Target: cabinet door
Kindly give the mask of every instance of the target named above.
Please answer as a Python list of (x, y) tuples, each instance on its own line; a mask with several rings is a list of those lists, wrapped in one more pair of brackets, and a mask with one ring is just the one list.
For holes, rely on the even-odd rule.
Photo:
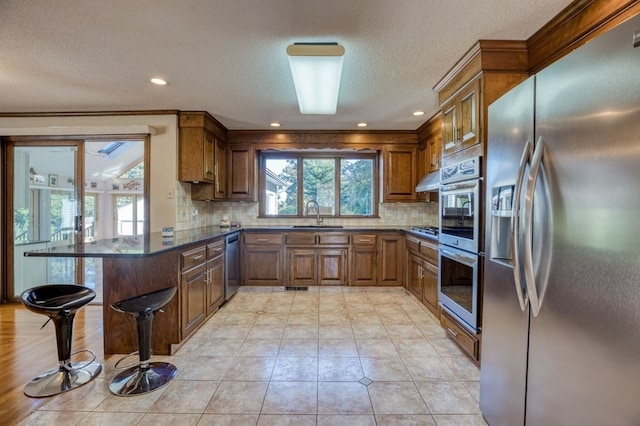
[(207, 261), (207, 273), (208, 277), (207, 284), (207, 316), (215, 312), (223, 302), (224, 294), (224, 255), (220, 255)]
[(210, 182), (214, 182), (215, 172), (214, 162), (215, 138), (212, 133), (205, 129), (204, 131), (204, 135), (202, 153), (202, 159), (203, 181)]
[(214, 182), (214, 199), (221, 200), (226, 198), (226, 152), (222, 141), (216, 138), (215, 147)]
[(226, 166), (228, 171), (227, 177), (228, 181), (228, 189), (227, 198), (235, 200), (242, 200), (255, 201), (255, 151), (253, 147), (249, 146), (244, 147), (236, 146), (230, 146), (228, 150), (229, 151), (228, 162)]
[(318, 275), (318, 284), (323, 285), (346, 285), (347, 255), (347, 249), (317, 249)]
[(438, 268), (428, 262), (424, 261), (422, 265), (422, 281), (423, 291), (422, 300), (426, 307), (436, 315), (439, 317), (438, 294)]
[(182, 327), (182, 337), (183, 339), (189, 335), (204, 321), (206, 313), (206, 297), (205, 293), (206, 287), (206, 264), (201, 265), (181, 274)]
[(316, 249), (288, 249), (288, 284), (298, 286), (316, 285), (318, 281), (317, 278), (317, 264)]
[(370, 245), (368, 246), (354, 246), (351, 251), (351, 260), (350, 265), (351, 276), (349, 285), (360, 286), (372, 286), (376, 285), (377, 254), (376, 245)]
[(404, 283), (404, 269), (403, 271), (405, 249), (404, 244), (404, 237), (398, 233), (391, 235), (381, 235), (378, 244), (378, 258), (377, 285), (382, 286), (402, 286)]
[(213, 183), (214, 177), (214, 149), (215, 137), (211, 132), (201, 127), (188, 127), (179, 129), (178, 181)]
[(479, 142), (479, 102), (480, 80), (475, 80), (472, 84), (459, 95), (459, 121), (458, 126), (459, 150), (464, 149)]
[(417, 147), (386, 148), (384, 154), (384, 166), (383, 187), (384, 201), (394, 202), (395, 201), (416, 201), (416, 195), (415, 189), (417, 182)]
[(457, 130), (456, 128), (457, 124), (456, 116), (457, 110), (456, 98), (450, 102), (442, 106), (442, 131), (441, 135), (442, 151), (442, 156), (446, 156), (454, 153), (457, 149), (457, 140), (456, 136)]
[(242, 260), (243, 274), (243, 281), (244, 285), (266, 285), (279, 286), (283, 285), (282, 272), (282, 250), (280, 245), (244, 245)]
[(427, 173), (435, 172), (440, 169), (441, 165), (441, 160), (442, 154), (441, 150), (442, 138), (442, 132), (438, 131), (429, 138), (427, 142), (428, 148), (427, 169)]
[(420, 300), (422, 300), (422, 259), (415, 255), (409, 254), (408, 260), (407, 275), (408, 273), (407, 282), (407, 289), (415, 296)]

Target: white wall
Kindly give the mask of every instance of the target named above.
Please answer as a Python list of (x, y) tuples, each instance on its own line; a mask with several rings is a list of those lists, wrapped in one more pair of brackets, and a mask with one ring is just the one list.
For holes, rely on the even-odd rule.
[(169, 197), (168, 192), (175, 194), (177, 186), (177, 115), (172, 114), (160, 115), (85, 116), (71, 117), (0, 117), (0, 135), (50, 135), (107, 134), (122, 133), (126, 126), (150, 126), (156, 129), (156, 134), (151, 136), (150, 169), (150, 232), (159, 232), (163, 226), (175, 226), (176, 220), (176, 201), (175, 196)]

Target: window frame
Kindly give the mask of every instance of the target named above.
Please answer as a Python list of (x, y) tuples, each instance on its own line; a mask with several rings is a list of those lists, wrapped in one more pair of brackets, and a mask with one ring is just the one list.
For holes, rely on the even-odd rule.
[[(351, 152), (314, 152), (298, 151), (284, 152), (259, 152), (259, 194), (258, 198), (259, 204), (259, 217), (284, 219), (291, 218), (306, 218), (304, 210), (304, 197), (303, 168), (304, 160), (315, 159), (334, 159), (335, 163), (335, 205), (335, 214), (319, 214), (324, 218), (349, 219), (379, 218), (379, 178), (380, 156), (379, 151), (363, 153)], [(368, 215), (340, 215), (341, 181), (341, 163), (343, 159), (349, 160), (360, 159), (365, 159), (373, 161), (372, 180), (372, 213)], [(297, 196), (297, 214), (266, 214), (266, 207), (267, 203), (266, 196), (266, 163), (267, 159), (297, 159), (297, 177), (298, 181)]]

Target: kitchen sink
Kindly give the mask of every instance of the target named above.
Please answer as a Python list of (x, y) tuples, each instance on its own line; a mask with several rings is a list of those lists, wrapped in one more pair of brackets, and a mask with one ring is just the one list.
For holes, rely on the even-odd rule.
[(337, 225), (295, 225), (291, 227), (294, 228), (311, 228), (315, 229), (316, 228), (329, 229), (333, 228), (335, 229), (339, 229), (343, 228), (343, 226)]

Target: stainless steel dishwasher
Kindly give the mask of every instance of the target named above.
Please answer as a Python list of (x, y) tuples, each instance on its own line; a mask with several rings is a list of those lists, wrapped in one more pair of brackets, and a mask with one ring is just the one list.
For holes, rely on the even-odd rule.
[(240, 282), (240, 256), (239, 233), (235, 233), (226, 236), (225, 276), (224, 295), (225, 301), (228, 301), (238, 289)]

